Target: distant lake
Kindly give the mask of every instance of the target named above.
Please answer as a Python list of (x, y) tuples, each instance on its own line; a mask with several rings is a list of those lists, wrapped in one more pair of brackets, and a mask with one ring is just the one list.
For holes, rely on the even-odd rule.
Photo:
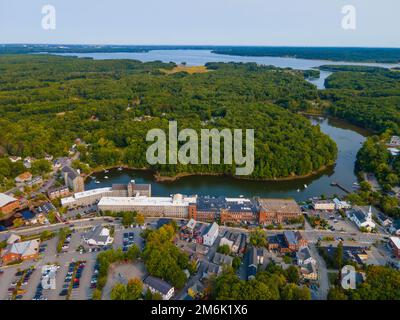
[[(114, 183), (128, 183), (131, 179), (139, 183), (151, 183), (153, 196), (168, 196), (176, 193), (218, 196), (222, 195), (235, 197), (241, 195), (247, 196), (274, 197), (283, 198), (290, 197), (300, 201), (323, 194), (328, 196), (336, 194), (343, 195), (343, 191), (329, 184), (334, 181), (338, 182), (352, 191), (353, 184), (357, 179), (354, 173), (354, 165), (357, 153), (365, 139), (366, 133), (348, 124), (336, 120), (317, 118), (310, 119), (314, 125), (320, 125), (322, 131), (330, 136), (336, 143), (338, 147), (338, 158), (335, 166), (326, 170), (315, 176), (303, 179), (286, 181), (257, 181), (241, 180), (230, 177), (218, 176), (188, 176), (173, 182), (155, 182), (152, 173), (148, 171), (126, 170), (119, 171), (115, 168), (107, 173), (101, 172), (94, 175), (86, 181), (86, 190), (110, 186)], [(108, 179), (104, 179), (107, 174)], [(96, 179), (100, 183), (95, 183)]]
[[(166, 63), (171, 62), (178, 64), (185, 62), (187, 65), (192, 66), (204, 65), (208, 62), (253, 62), (264, 65), (271, 65), (282, 68), (291, 68), (301, 70), (309, 70), (324, 65), (351, 65), (374, 66), (390, 68), (399, 65), (389, 64), (344, 62), (321, 60), (301, 59), (285, 57), (252, 57), (224, 55), (212, 53), (210, 50), (152, 50), (147, 52), (109, 53), (60, 53), (59, 55), (83, 57), (101, 60), (106, 59), (129, 59), (138, 60), (144, 62), (157, 61), (161, 61)], [(313, 83), (320, 89), (324, 89), (324, 85), (325, 79), (332, 73), (327, 71), (321, 71), (320, 79), (310, 79), (309, 82)]]

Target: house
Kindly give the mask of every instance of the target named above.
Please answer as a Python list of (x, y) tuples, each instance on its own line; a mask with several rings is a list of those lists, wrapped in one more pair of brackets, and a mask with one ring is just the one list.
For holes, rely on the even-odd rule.
[(23, 161), (23, 164), (25, 168), (30, 169), (32, 165), (32, 163), (34, 160), (34, 159), (30, 157), (26, 157)]
[(100, 225), (98, 225), (83, 235), (83, 239), (88, 245), (97, 246), (104, 246), (108, 245), (112, 243), (114, 239), (110, 236), (110, 230)]
[(380, 212), (376, 215), (378, 220), (381, 225), (385, 227), (389, 227), (393, 222), (391, 218), (390, 218), (384, 214)]
[(400, 257), (400, 238), (398, 237), (390, 237), (389, 244), (392, 250), (394, 256), (399, 259)]
[(195, 249), (195, 251), (197, 254), (204, 255), (208, 254), (209, 250), (209, 247), (199, 244), (196, 244)]
[(294, 232), (292, 231), (284, 231), (284, 236), (286, 243), (288, 247), (291, 251), (296, 251), (303, 247), (305, 247), (308, 245), (308, 241), (305, 239), (304, 238), (299, 231)]
[(212, 263), (208, 263), (208, 264), (204, 269), (202, 277), (204, 279), (206, 279), (212, 276), (217, 276), (222, 270), (219, 265)]
[(174, 287), (162, 279), (151, 276), (149, 276), (145, 278), (143, 282), (146, 287), (153, 293), (157, 293), (161, 295), (163, 300), (170, 300), (174, 294)]
[(303, 278), (303, 279), (307, 280), (316, 281), (318, 278), (318, 274), (317, 269), (315, 264), (311, 263), (307, 263), (307, 264), (302, 265), (300, 269), (300, 272)]
[(296, 252), (296, 256), (297, 264), (300, 265), (304, 265), (309, 263), (316, 264), (316, 260), (311, 256), (311, 253), (308, 247), (305, 247)]
[(387, 149), (393, 157), (397, 157), (400, 153), (400, 149), (396, 148), (389, 148)]
[(82, 192), (84, 191), (84, 181), (83, 177), (80, 176), (80, 172), (75, 170), (68, 166), (65, 166), (62, 170), (62, 174), (64, 178), (65, 184), (67, 186), (75, 193)]
[(348, 218), (355, 223), (358, 227), (359, 229), (364, 228), (370, 231), (376, 227), (376, 226), (372, 219), (372, 210), (371, 205), (367, 214), (361, 209), (359, 208), (351, 210), (346, 213)]
[(219, 228), (218, 224), (214, 222), (214, 223), (211, 224), (203, 236), (203, 244), (207, 246), (212, 246), (217, 238), (219, 233)]
[(223, 254), (216, 252), (213, 258), (213, 263), (221, 266), (225, 265), (230, 266), (232, 266), (233, 259), (234, 258), (228, 255)]
[(346, 210), (351, 209), (351, 205), (348, 202), (339, 200), (338, 198), (334, 198), (333, 201), (335, 205), (335, 209), (338, 210)]
[(38, 256), (40, 240), (30, 240), (32, 241), (16, 242), (7, 246), (2, 252), (1, 257), (3, 264), (7, 264), (22, 260), (36, 259)]
[(389, 230), (390, 233), (397, 236), (400, 236), (400, 219), (398, 219), (394, 221), (390, 227)]
[(69, 195), (69, 190), (67, 186), (61, 186), (61, 187), (49, 189), (47, 193), (50, 200), (53, 200), (58, 198), (65, 197)]
[(16, 183), (24, 183), (32, 180), (32, 174), (29, 172), (25, 172), (21, 174), (15, 178)]
[(19, 209), (20, 205), (18, 200), (14, 198), (3, 193), (0, 193), (0, 213), (6, 215), (11, 213), (18, 209)]
[(43, 182), (43, 180), (41, 176), (37, 176), (35, 177), (31, 180), (26, 182), (27, 187), (28, 186), (32, 186), (40, 184), (44, 183)]
[(53, 160), (53, 156), (48, 154), (46, 154), (44, 159), (48, 161), (52, 161)]
[(233, 233), (226, 231), (223, 236), (220, 240), (219, 246), (226, 245), (230, 248), (231, 252), (232, 251), (232, 247), (234, 243), (234, 240), (231, 240)]
[(12, 233), (7, 240), (7, 244), (10, 245), (21, 241), (21, 237), (13, 233)]
[(314, 200), (312, 203), (314, 210), (324, 210), (331, 211), (335, 210), (336, 205), (334, 204), (336, 203), (331, 200)]
[(259, 264), (258, 261), (257, 249), (255, 247), (251, 247), (249, 251), (248, 252), (248, 256), (247, 275), (247, 279), (250, 280), (254, 279), (257, 273), (258, 265)]
[(388, 147), (400, 147), (400, 137), (398, 136), (392, 136), (390, 140), (387, 144)]
[(10, 156), (9, 159), (12, 163), (15, 163), (22, 160), (22, 158), (18, 156)]

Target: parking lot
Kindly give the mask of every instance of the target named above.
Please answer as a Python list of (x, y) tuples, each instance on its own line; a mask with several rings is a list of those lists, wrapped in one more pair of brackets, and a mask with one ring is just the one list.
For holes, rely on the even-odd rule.
[(0, 299), (4, 300), (9, 299), (9, 290), (17, 279), (16, 275), (19, 270), (25, 270), (32, 267), (35, 269), (30, 276), (26, 285), (22, 286), (22, 289), (26, 290), (19, 299), (28, 300), (34, 299), (37, 295), (38, 287), (41, 282), (41, 267), (47, 264), (57, 264), (60, 266), (56, 274), (56, 290), (42, 290), (41, 298), (51, 300), (63, 300), (67, 297), (59, 295), (65, 284), (65, 279), (69, 269), (70, 263), (78, 261), (86, 261), (85, 268), (81, 271), (80, 280), (80, 286), (75, 289), (71, 295), (70, 299), (87, 299), (91, 298), (91, 278), (93, 274), (96, 259), (98, 252), (88, 252), (82, 254), (76, 250), (82, 243), (82, 236), (83, 232), (76, 232), (71, 234), (71, 240), (68, 251), (58, 254), (56, 250), (58, 240), (57, 236), (51, 240), (43, 242), (45, 250), (40, 254), (40, 258), (36, 260), (26, 261), (19, 265), (4, 267), (2, 268), (4, 272), (0, 277)]
[[(83, 229), (71, 233), (65, 244), (61, 253), (57, 253), (58, 236), (41, 243), (39, 258), (34, 260), (26, 261), (18, 265), (1, 267), (3, 271), (0, 275), (0, 300), (14, 299), (29, 300), (35, 299), (52, 300), (63, 300), (67, 299), (76, 300), (84, 300), (91, 299), (92, 294), (97, 282), (97, 277), (95, 269), (97, 255), (105, 248), (100, 248), (96, 250), (86, 245), (83, 241), (82, 236), (87, 230)], [(116, 226), (114, 236), (114, 242), (112, 246), (114, 249), (128, 247), (135, 244), (142, 250), (144, 246), (144, 242), (140, 235), (143, 230), (135, 227), (126, 229), (120, 226)], [(43, 266), (48, 264), (60, 266), (57, 270), (55, 279), (56, 285), (56, 290), (46, 290), (41, 288), (41, 283), (42, 277), (41, 270)], [(132, 274), (143, 278), (144, 270), (144, 266), (142, 268), (137, 266)], [(26, 279), (21, 280), (21, 271), (25, 271), (32, 268)], [(79, 262), (83, 262), (84, 266), (79, 270)], [(130, 273), (126, 272), (127, 279), (130, 279)], [(20, 290), (16, 293), (17, 284)], [(84, 247), (86, 250), (79, 250)], [(79, 281), (79, 286), (75, 285)], [(79, 280), (74, 279), (78, 277)]]

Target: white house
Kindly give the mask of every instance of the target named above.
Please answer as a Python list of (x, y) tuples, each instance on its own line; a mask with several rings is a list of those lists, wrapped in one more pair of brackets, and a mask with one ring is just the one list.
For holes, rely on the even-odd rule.
[(214, 223), (210, 225), (208, 229), (203, 236), (203, 244), (208, 246), (212, 246), (217, 238), (219, 233), (219, 228), (218, 224), (214, 222)]
[(344, 209), (343, 210), (351, 209), (351, 205), (348, 202), (339, 200), (338, 198), (334, 198), (333, 201), (335, 205), (335, 209), (338, 210)]
[(163, 280), (152, 276), (148, 276), (143, 282), (146, 287), (154, 294), (154, 293), (158, 293), (162, 296), (163, 300), (170, 300), (174, 294), (174, 288), (170, 284)]
[(102, 225), (98, 225), (83, 235), (83, 238), (86, 243), (93, 246), (104, 246), (108, 245), (112, 243), (114, 239), (110, 236), (110, 230), (101, 226)]
[(355, 223), (358, 227), (359, 228), (365, 228), (370, 231), (376, 227), (376, 224), (373, 222), (372, 217), (372, 210), (371, 205), (367, 214), (366, 214), (360, 209), (354, 209), (347, 212), (347, 215), (349, 219)]
[(326, 210), (331, 211), (335, 210), (335, 204), (333, 201), (329, 200), (315, 200), (317, 201), (313, 201), (313, 206), (315, 210)]
[(305, 265), (310, 263), (315, 264), (316, 264), (316, 260), (311, 256), (311, 253), (308, 247), (304, 247), (297, 252), (296, 253), (297, 264), (300, 266)]

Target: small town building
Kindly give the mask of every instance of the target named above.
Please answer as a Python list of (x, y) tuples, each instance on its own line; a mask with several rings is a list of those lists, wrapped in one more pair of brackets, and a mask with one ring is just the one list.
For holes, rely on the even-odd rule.
[(167, 282), (159, 278), (153, 277), (154, 276), (149, 276), (145, 278), (143, 282), (146, 287), (153, 293), (157, 293), (161, 295), (163, 300), (170, 300), (174, 294), (174, 287), (172, 286)]
[(259, 209), (259, 223), (263, 224), (267, 224), (287, 222), (293, 219), (299, 218), (302, 214), (301, 209), (297, 203), (294, 199), (258, 199)]
[(69, 195), (69, 188), (66, 186), (60, 186), (62, 187), (53, 188), (49, 190), (48, 191), (48, 196), (50, 200), (53, 200), (58, 198), (65, 197)]
[(21, 237), (18, 235), (13, 233), (8, 237), (7, 242), (7, 244), (10, 245), (21, 241)]
[(203, 244), (207, 246), (212, 246), (217, 238), (218, 238), (219, 231), (219, 227), (217, 223), (216, 224), (215, 222), (211, 224), (203, 236)]
[(19, 175), (15, 178), (16, 183), (24, 183), (32, 180), (32, 174), (29, 172), (25, 172)]
[(18, 200), (10, 196), (3, 193), (0, 193), (0, 213), (6, 215), (11, 213), (20, 208), (20, 205)]
[(9, 245), (1, 252), (1, 257), (3, 264), (7, 264), (19, 261), (25, 260), (34, 259), (38, 257), (39, 248), (40, 240), (29, 240), (31, 241), (17, 242)]
[(389, 232), (394, 235), (399, 236), (400, 236), (400, 219), (396, 219), (389, 228)]
[(395, 257), (399, 259), (400, 257), (400, 238), (398, 237), (390, 237), (390, 239), (389, 244), (392, 249), (393, 254)]
[(305, 247), (296, 252), (296, 256), (297, 264), (301, 266), (301, 265), (305, 265), (310, 263), (315, 264), (316, 264), (316, 260), (312, 257), (311, 253), (308, 247)]
[(12, 163), (15, 163), (22, 160), (22, 158), (18, 156), (10, 156), (9, 159)]
[(83, 192), (84, 190), (84, 180), (79, 171), (75, 170), (68, 166), (66, 166), (62, 168), (62, 174), (64, 178), (65, 184), (67, 186), (74, 192)]
[(314, 200), (312, 203), (314, 210), (324, 210), (331, 211), (335, 210), (336, 206), (334, 201), (330, 200)]
[(315, 264), (311, 263), (309, 263), (301, 265), (300, 269), (300, 273), (301, 273), (303, 279), (312, 281), (316, 281), (318, 278), (318, 274), (317, 269)]
[(221, 266), (225, 265), (230, 266), (232, 266), (233, 259), (234, 258), (228, 255), (223, 254), (216, 252), (213, 258), (213, 263), (214, 263)]
[(370, 231), (376, 227), (375, 222), (373, 222), (372, 215), (372, 209), (370, 206), (368, 213), (366, 213), (360, 208), (356, 208), (351, 210), (346, 213), (349, 219), (355, 223), (358, 227), (359, 229), (364, 228), (369, 231)]
[(335, 209), (338, 210), (347, 210), (351, 208), (351, 206), (348, 202), (337, 199), (339, 198), (334, 198), (333, 201), (335, 205)]
[(83, 238), (85, 242), (89, 245), (94, 246), (104, 246), (108, 245), (112, 243), (114, 239), (110, 236), (110, 230), (100, 225), (98, 225), (83, 235)]

